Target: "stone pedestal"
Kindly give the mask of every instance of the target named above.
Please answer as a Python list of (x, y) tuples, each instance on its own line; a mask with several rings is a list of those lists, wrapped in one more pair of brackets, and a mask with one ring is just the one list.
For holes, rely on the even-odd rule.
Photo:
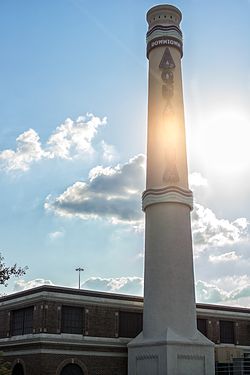
[(198, 331), (192, 339), (186, 339), (178, 336), (168, 329), (162, 337), (158, 337), (154, 339), (145, 339), (142, 333), (133, 340), (128, 346), (129, 359), (128, 370), (129, 375), (214, 375), (214, 347), (208, 339), (207, 339)]

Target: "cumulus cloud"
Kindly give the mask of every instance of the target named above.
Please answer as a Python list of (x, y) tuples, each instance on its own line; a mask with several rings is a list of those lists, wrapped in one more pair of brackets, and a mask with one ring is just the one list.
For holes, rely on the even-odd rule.
[(249, 224), (246, 218), (239, 218), (233, 221), (230, 221), (226, 219), (218, 219), (211, 209), (203, 207), (201, 204), (196, 203), (194, 209), (192, 216), (192, 226), (194, 242), (198, 251), (213, 246), (223, 246), (231, 244), (235, 244), (248, 239), (248, 234)]
[(87, 117), (80, 116), (74, 121), (69, 118), (66, 119), (64, 123), (57, 127), (53, 134), (49, 138), (47, 142), (47, 146), (49, 153), (50, 158), (58, 157), (64, 159), (69, 159), (77, 155), (93, 152), (92, 144), (92, 140), (96, 134), (98, 128), (102, 125), (106, 124), (106, 118), (101, 119), (97, 117), (92, 114), (87, 114)]
[[(135, 229), (141, 231), (144, 226), (143, 216), (141, 210), (141, 193), (145, 187), (145, 156), (141, 154), (131, 159), (126, 164), (119, 164), (114, 167), (107, 167), (99, 166), (92, 168), (86, 181), (77, 181), (73, 185), (68, 187), (62, 194), (57, 197), (48, 196), (45, 203), (45, 208), (50, 211), (60, 216), (69, 217), (77, 217), (87, 220), (91, 219), (104, 218), (115, 224), (120, 223), (128, 223), (134, 226)], [(196, 203), (192, 215), (192, 228), (196, 254), (206, 248), (238, 243), (248, 239), (248, 234), (249, 224), (246, 218), (239, 218), (233, 221), (217, 218), (212, 210)], [(203, 186), (207, 185), (207, 180), (198, 173), (194, 173), (190, 175), (193, 186)], [(211, 261), (216, 261), (214, 257)]]
[(75, 183), (59, 196), (55, 198), (47, 197), (45, 208), (61, 216), (72, 217), (74, 216), (83, 219), (92, 219), (103, 218), (107, 219), (113, 223), (122, 223), (131, 224), (135, 226), (140, 226), (142, 222), (141, 201), (141, 193), (144, 187), (145, 179), (145, 156), (140, 154), (129, 160), (127, 163), (113, 167), (107, 167), (97, 166), (90, 171), (88, 180), (84, 182), (79, 181)]
[(8, 149), (0, 152), (0, 168), (9, 171), (13, 171), (20, 170), (24, 171), (28, 170), (31, 163), (39, 160), (43, 158), (48, 156), (48, 153), (43, 150), (41, 145), (39, 136), (33, 129), (29, 129), (29, 130), (25, 132), (18, 136), (16, 140), (17, 144), (16, 152), (12, 150)]
[[(232, 305), (250, 306), (250, 280), (248, 276), (244, 275), (239, 277), (235, 276), (223, 278), (209, 282), (198, 280), (196, 283), (196, 301), (202, 303), (208, 303)], [(98, 277), (92, 277), (86, 280), (81, 286), (82, 289), (107, 292), (126, 294), (142, 296), (143, 294), (143, 278), (134, 276), (132, 277), (104, 278)], [(227, 283), (231, 286), (227, 289), (224, 287)]]
[(242, 301), (246, 301), (246, 297), (247, 299), (247, 305), (250, 306), (250, 283), (248, 283), (248, 284), (231, 292), (230, 295), (230, 300), (233, 301), (238, 301), (238, 303), (242, 303)]
[[(106, 124), (106, 118), (102, 118), (97, 117), (92, 114), (88, 114), (84, 117), (80, 115), (75, 121), (69, 118), (64, 121), (52, 134), (43, 147), (42, 145), (39, 136), (34, 129), (30, 129), (17, 137), (16, 141), (17, 143), (16, 150), (7, 149), (0, 152), (0, 169), (7, 171), (27, 171), (32, 163), (36, 162), (42, 159), (55, 159), (53, 158), (69, 159), (93, 153), (93, 147), (92, 143), (94, 138), (97, 133), (99, 127)], [(103, 151), (105, 157), (110, 157), (112, 150), (105, 144), (107, 149)]]
[(222, 289), (228, 292), (233, 291), (231, 290), (236, 290), (245, 288), (249, 283), (250, 285), (250, 277), (246, 274), (242, 274), (244, 275), (229, 275), (222, 277), (212, 279), (212, 283)]
[(217, 303), (222, 302), (226, 300), (228, 296), (228, 293), (219, 288), (215, 285), (199, 280), (196, 284), (196, 298), (197, 302), (210, 303)]
[(235, 251), (231, 251), (223, 254), (217, 255), (210, 255), (209, 257), (209, 261), (213, 263), (221, 263), (230, 262), (239, 261), (237, 260), (241, 259), (241, 255), (236, 254), (236, 252)]
[[(230, 276), (209, 282), (199, 280), (196, 284), (196, 296), (197, 302), (210, 303), (216, 303), (230, 305), (237, 305), (249, 307), (250, 305), (250, 280), (247, 274), (239, 277), (235, 276)], [(227, 284), (229, 282), (230, 288)], [(224, 287), (227, 285), (227, 289)]]
[(117, 153), (114, 146), (106, 143), (103, 139), (101, 142), (101, 143), (103, 158), (105, 161), (110, 162), (117, 158)]
[(85, 281), (81, 286), (84, 289), (99, 291), (111, 292), (116, 293), (128, 294), (141, 296), (143, 288), (143, 279), (139, 277), (132, 277), (109, 278), (92, 277)]
[(13, 291), (16, 292), (29, 289), (43, 285), (53, 285), (52, 281), (50, 280), (40, 279), (36, 279), (28, 281), (27, 281), (20, 279), (21, 280), (17, 280), (14, 284)]
[(201, 186), (207, 186), (208, 184), (208, 183), (207, 179), (202, 176), (201, 173), (197, 172), (194, 172), (189, 174), (189, 183), (191, 188), (193, 188)]

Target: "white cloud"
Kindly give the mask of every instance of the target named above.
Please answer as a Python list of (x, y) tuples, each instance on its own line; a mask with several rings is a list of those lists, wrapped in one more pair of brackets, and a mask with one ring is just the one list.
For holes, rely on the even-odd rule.
[(87, 117), (80, 116), (74, 121), (69, 118), (65, 120), (65, 122), (56, 128), (54, 132), (49, 138), (47, 143), (48, 147), (47, 148), (50, 154), (50, 158), (58, 157), (64, 159), (69, 159), (76, 156), (86, 153), (93, 153), (92, 140), (97, 133), (98, 127), (106, 124), (106, 118), (101, 119), (97, 117), (92, 114), (87, 114)]
[[(7, 149), (0, 152), (0, 169), (7, 171), (27, 171), (30, 167), (31, 164), (42, 159), (52, 159), (56, 158), (67, 159), (91, 154), (94, 150), (92, 144), (99, 127), (105, 125), (107, 121), (105, 117), (102, 119), (91, 114), (87, 114), (85, 117), (80, 116), (74, 121), (69, 118), (64, 121), (52, 134), (44, 146), (42, 146), (38, 135), (35, 130), (30, 129), (17, 137), (16, 141), (17, 143), (16, 150)], [(111, 148), (107, 145), (106, 156), (111, 158)]]
[[(208, 303), (232, 305), (250, 306), (250, 279), (246, 275), (239, 277), (228, 277), (208, 282), (199, 280), (196, 284), (196, 301), (202, 303)], [(98, 277), (92, 277), (86, 280), (81, 286), (82, 289), (127, 294), (142, 296), (143, 292), (143, 277), (132, 277), (104, 278)], [(231, 283), (231, 289), (229, 290), (223, 287), (227, 282)]]
[(116, 159), (117, 155), (117, 153), (114, 146), (106, 143), (103, 139), (101, 142), (101, 144), (103, 155), (103, 159), (108, 162), (110, 162)]
[[(107, 219), (114, 224), (121, 223), (129, 223), (135, 230), (142, 231), (144, 227), (143, 215), (141, 211), (141, 193), (145, 187), (145, 155), (137, 155), (124, 164), (113, 167), (107, 167), (97, 166), (90, 170), (88, 180), (84, 181), (78, 181), (57, 197), (48, 196), (45, 203), (45, 208), (61, 216), (68, 217), (78, 217), (85, 220), (101, 218)], [(196, 202), (192, 216), (192, 226), (195, 249), (196, 254), (206, 248), (238, 243), (248, 239), (248, 234), (249, 224), (246, 218), (239, 218), (233, 221), (217, 218), (211, 209), (204, 207)], [(199, 173), (193, 173), (191, 176), (193, 186), (203, 186), (207, 185), (207, 180), (202, 177)], [(215, 257), (210, 260), (215, 262)]]
[(63, 237), (64, 235), (64, 233), (60, 231), (57, 231), (49, 233), (49, 236), (50, 240), (55, 240)]
[(20, 170), (25, 171), (29, 169), (29, 165), (33, 162), (37, 161), (43, 158), (48, 156), (48, 153), (43, 150), (41, 146), (40, 139), (37, 133), (33, 129), (29, 129), (29, 130), (25, 132), (18, 136), (16, 140), (17, 144), (16, 151), (8, 149), (0, 152), (0, 168), (1, 168), (7, 171), (13, 171)]
[(208, 184), (208, 183), (207, 179), (203, 177), (200, 173), (196, 172), (192, 172), (194, 173), (189, 174), (189, 183), (191, 188), (193, 188), (201, 186), (207, 186)]
[(84, 289), (94, 290), (117, 293), (137, 295), (142, 295), (143, 283), (143, 279), (139, 277), (132, 277), (109, 278), (92, 277), (85, 281), (80, 287)]
[[(229, 276), (213, 280), (206, 282), (199, 279), (196, 283), (196, 301), (200, 303), (209, 303), (250, 307), (250, 277), (246, 275), (240, 276)], [(86, 280), (81, 286), (82, 289), (107, 292), (126, 294), (141, 296), (143, 295), (143, 278), (134, 276), (128, 277), (107, 278), (97, 277), (92, 277)], [(20, 279), (15, 282), (13, 289), (13, 292), (17, 292), (44, 285), (54, 285), (51, 280), (41, 279), (36, 279), (28, 281)]]
[(246, 218), (239, 218), (231, 222), (226, 219), (218, 219), (211, 209), (203, 207), (202, 205), (196, 203), (192, 216), (192, 227), (194, 242), (196, 246), (196, 250), (200, 251), (212, 246), (225, 246), (225, 245), (238, 243), (242, 241), (247, 240), (249, 236), (248, 233), (249, 224)]
[[(250, 278), (246, 275), (238, 277), (234, 276), (222, 278), (217, 280), (214, 280), (208, 283), (200, 280), (196, 282), (196, 296), (197, 302), (210, 303), (217, 303), (229, 305), (236, 305), (241, 306), (250, 307)], [(226, 284), (231, 283), (230, 287)]]
[(216, 303), (225, 301), (228, 297), (228, 293), (219, 288), (215, 285), (199, 280), (196, 284), (196, 298), (197, 302), (210, 303)]
[(244, 275), (229, 275), (222, 277), (212, 279), (211, 282), (212, 283), (218, 287), (225, 290), (226, 292), (230, 292), (230, 291), (244, 288), (246, 285), (250, 284), (250, 277), (246, 274), (242, 274)]
[(36, 279), (28, 281), (27, 281), (20, 279), (16, 281), (15, 281), (13, 289), (14, 292), (30, 289), (36, 287), (43, 285), (53, 285), (52, 281), (50, 280), (40, 279)]
[(237, 255), (235, 251), (232, 251), (230, 252), (218, 255), (210, 255), (209, 257), (209, 261), (213, 263), (219, 263), (232, 262), (237, 261), (242, 258), (241, 257), (240, 255)]
[(125, 223), (137, 227), (141, 227), (143, 221), (143, 217), (141, 209), (141, 193), (144, 187), (145, 175), (145, 157), (142, 155), (137, 155), (126, 163), (122, 165), (118, 164), (115, 168), (109, 167), (104, 168), (100, 166), (93, 168), (89, 174), (89, 179), (85, 182), (77, 182), (56, 198), (48, 197), (45, 203), (45, 208), (61, 216), (72, 217), (78, 217), (82, 219), (91, 219), (104, 218), (115, 224), (120, 223)]

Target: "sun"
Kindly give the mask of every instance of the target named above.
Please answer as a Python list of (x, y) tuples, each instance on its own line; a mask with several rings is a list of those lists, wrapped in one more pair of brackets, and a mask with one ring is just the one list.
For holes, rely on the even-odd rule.
[(205, 118), (203, 124), (199, 129), (202, 132), (199, 134), (201, 150), (200, 150), (206, 164), (210, 167), (221, 171), (222, 172), (235, 172), (236, 170), (241, 171), (249, 167), (250, 157), (249, 151), (250, 145), (250, 120), (245, 113), (240, 111), (222, 110), (215, 113), (211, 114)]

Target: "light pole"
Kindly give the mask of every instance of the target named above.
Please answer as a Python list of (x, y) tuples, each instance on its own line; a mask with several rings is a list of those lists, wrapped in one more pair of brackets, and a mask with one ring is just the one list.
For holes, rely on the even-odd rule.
[(80, 275), (81, 271), (84, 271), (84, 269), (80, 267), (76, 268), (75, 270), (79, 272), (79, 290), (80, 288)]

